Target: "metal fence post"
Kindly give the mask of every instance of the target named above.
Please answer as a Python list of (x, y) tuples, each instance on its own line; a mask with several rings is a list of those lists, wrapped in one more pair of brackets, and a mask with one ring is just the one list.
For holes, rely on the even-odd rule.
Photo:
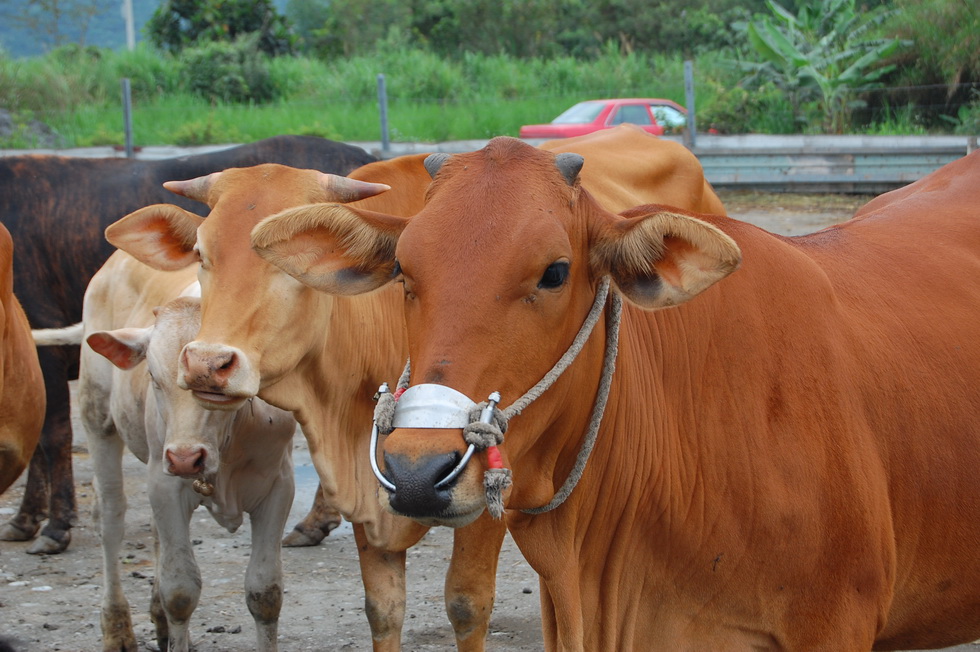
[(123, 77), (122, 82), (123, 114), (125, 138), (125, 149), (126, 157), (130, 159), (134, 158), (133, 133), (132, 126), (131, 103), (131, 96), (130, 79)]
[(382, 152), (387, 153), (390, 151), (387, 107), (387, 98), (384, 74), (378, 74), (377, 77), (381, 135), (381, 146)]
[(685, 144), (690, 148), (696, 147), (696, 136), (697, 138), (694, 86), (693, 71), (693, 62), (690, 60), (684, 60), (684, 73), (687, 114), (687, 130), (685, 136)]

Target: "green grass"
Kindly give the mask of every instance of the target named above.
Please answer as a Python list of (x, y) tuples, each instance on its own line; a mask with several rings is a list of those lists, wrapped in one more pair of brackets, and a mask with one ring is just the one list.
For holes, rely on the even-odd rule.
[[(392, 142), (434, 142), (517, 135), (521, 124), (546, 122), (577, 101), (603, 97), (662, 97), (685, 103), (682, 57), (622, 55), (613, 47), (594, 60), (584, 61), (567, 57), (547, 60), (468, 54), (449, 61), (422, 50), (388, 49), (369, 56), (330, 61), (283, 57), (265, 61), (274, 99), (263, 103), (231, 103), (203, 97), (188, 90), (188, 80), (196, 74), (218, 79), (238, 71), (190, 69), (212, 63), (168, 58), (140, 45), (134, 53), (68, 48), (35, 58), (17, 61), (0, 53), (0, 105), (12, 111), (22, 123), (37, 118), (58, 131), (66, 146), (121, 145), (124, 141), (120, 77), (131, 78), (134, 137), (137, 146), (248, 142), (279, 134), (307, 134), (348, 141), (375, 141), (381, 138), (377, 90), (377, 74), (385, 73), (389, 106), (389, 131)], [(740, 88), (722, 53), (708, 53), (695, 60), (695, 86), (699, 125), (716, 124), (726, 133), (783, 133), (795, 127), (779, 110), (780, 96)], [(912, 118), (897, 111), (873, 130), (901, 132)], [(0, 147), (32, 147), (23, 134), (0, 141)]]
[[(133, 106), (134, 139), (137, 145), (175, 144), (182, 145), (233, 142), (247, 142), (285, 133), (311, 135), (346, 141), (376, 141), (381, 139), (380, 113), (377, 102), (313, 100), (287, 100), (261, 105), (211, 104), (195, 96), (177, 95)], [(567, 99), (459, 100), (450, 102), (393, 100), (388, 105), (389, 138), (396, 142), (438, 142), (450, 140), (490, 138), (499, 135), (517, 136), (521, 124), (548, 121), (579, 98), (571, 97)], [(122, 143), (124, 137), (123, 122), (119, 106), (81, 107), (73, 113), (59, 112), (48, 117), (52, 126), (76, 146), (95, 146)]]

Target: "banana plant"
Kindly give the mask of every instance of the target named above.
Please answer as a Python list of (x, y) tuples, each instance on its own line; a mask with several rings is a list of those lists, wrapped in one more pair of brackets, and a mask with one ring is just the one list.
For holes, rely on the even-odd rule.
[(880, 86), (879, 80), (896, 66), (886, 64), (886, 60), (905, 44), (902, 40), (875, 38), (874, 29), (891, 13), (879, 7), (871, 11), (858, 11), (853, 0), (825, 0), (802, 7), (795, 16), (774, 0), (767, 0), (771, 15), (748, 23), (745, 30), (749, 44), (761, 60), (743, 62), (742, 66), (751, 79), (771, 81), (786, 92), (797, 113), (805, 102), (815, 101), (823, 117), (823, 130), (840, 134), (849, 124), (852, 110), (863, 103), (856, 97), (859, 92)]

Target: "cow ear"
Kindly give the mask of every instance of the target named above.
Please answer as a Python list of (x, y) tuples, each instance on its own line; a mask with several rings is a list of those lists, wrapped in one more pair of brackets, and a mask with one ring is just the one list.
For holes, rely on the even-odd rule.
[(251, 231), (252, 247), (260, 256), (306, 285), (330, 294), (353, 295), (371, 291), (387, 283), (393, 278), (395, 266), (395, 249), (398, 239), (407, 219), (339, 204), (313, 204), (290, 209), (264, 219)]
[(165, 271), (177, 271), (199, 261), (198, 255), (194, 248), (197, 236), (197, 230), (204, 218), (171, 204), (156, 204), (137, 210), (107, 227), (105, 237), (113, 245), (153, 268)]
[(125, 328), (112, 331), (101, 331), (93, 333), (85, 339), (92, 349), (109, 360), (112, 364), (121, 369), (130, 370), (145, 359), (147, 349), (153, 329), (153, 327), (146, 328)]
[(600, 275), (608, 274), (625, 297), (642, 308), (655, 309), (681, 304), (689, 300), (737, 269), (741, 261), (741, 251), (733, 239), (716, 227), (695, 217), (657, 206), (634, 209), (612, 219), (599, 230), (591, 250), (593, 268)]

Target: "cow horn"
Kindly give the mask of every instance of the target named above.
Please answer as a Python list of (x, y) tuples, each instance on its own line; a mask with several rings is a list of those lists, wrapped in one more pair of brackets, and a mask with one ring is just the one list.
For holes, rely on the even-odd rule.
[(345, 203), (355, 201), (380, 194), (391, 189), (387, 184), (367, 182), (332, 174), (320, 173), (320, 183), (324, 190), (333, 196), (330, 200)]
[(434, 178), (440, 170), (443, 165), (450, 156), (448, 153), (435, 153), (426, 157), (423, 163), (430, 176)]
[(555, 159), (556, 166), (568, 184), (568, 185), (573, 186), (584, 164), (584, 159), (581, 155), (566, 152), (558, 154)]
[(221, 172), (216, 172), (208, 175), (184, 181), (168, 181), (163, 184), (164, 188), (174, 193), (202, 203), (207, 203), (208, 194), (211, 187), (218, 178)]

